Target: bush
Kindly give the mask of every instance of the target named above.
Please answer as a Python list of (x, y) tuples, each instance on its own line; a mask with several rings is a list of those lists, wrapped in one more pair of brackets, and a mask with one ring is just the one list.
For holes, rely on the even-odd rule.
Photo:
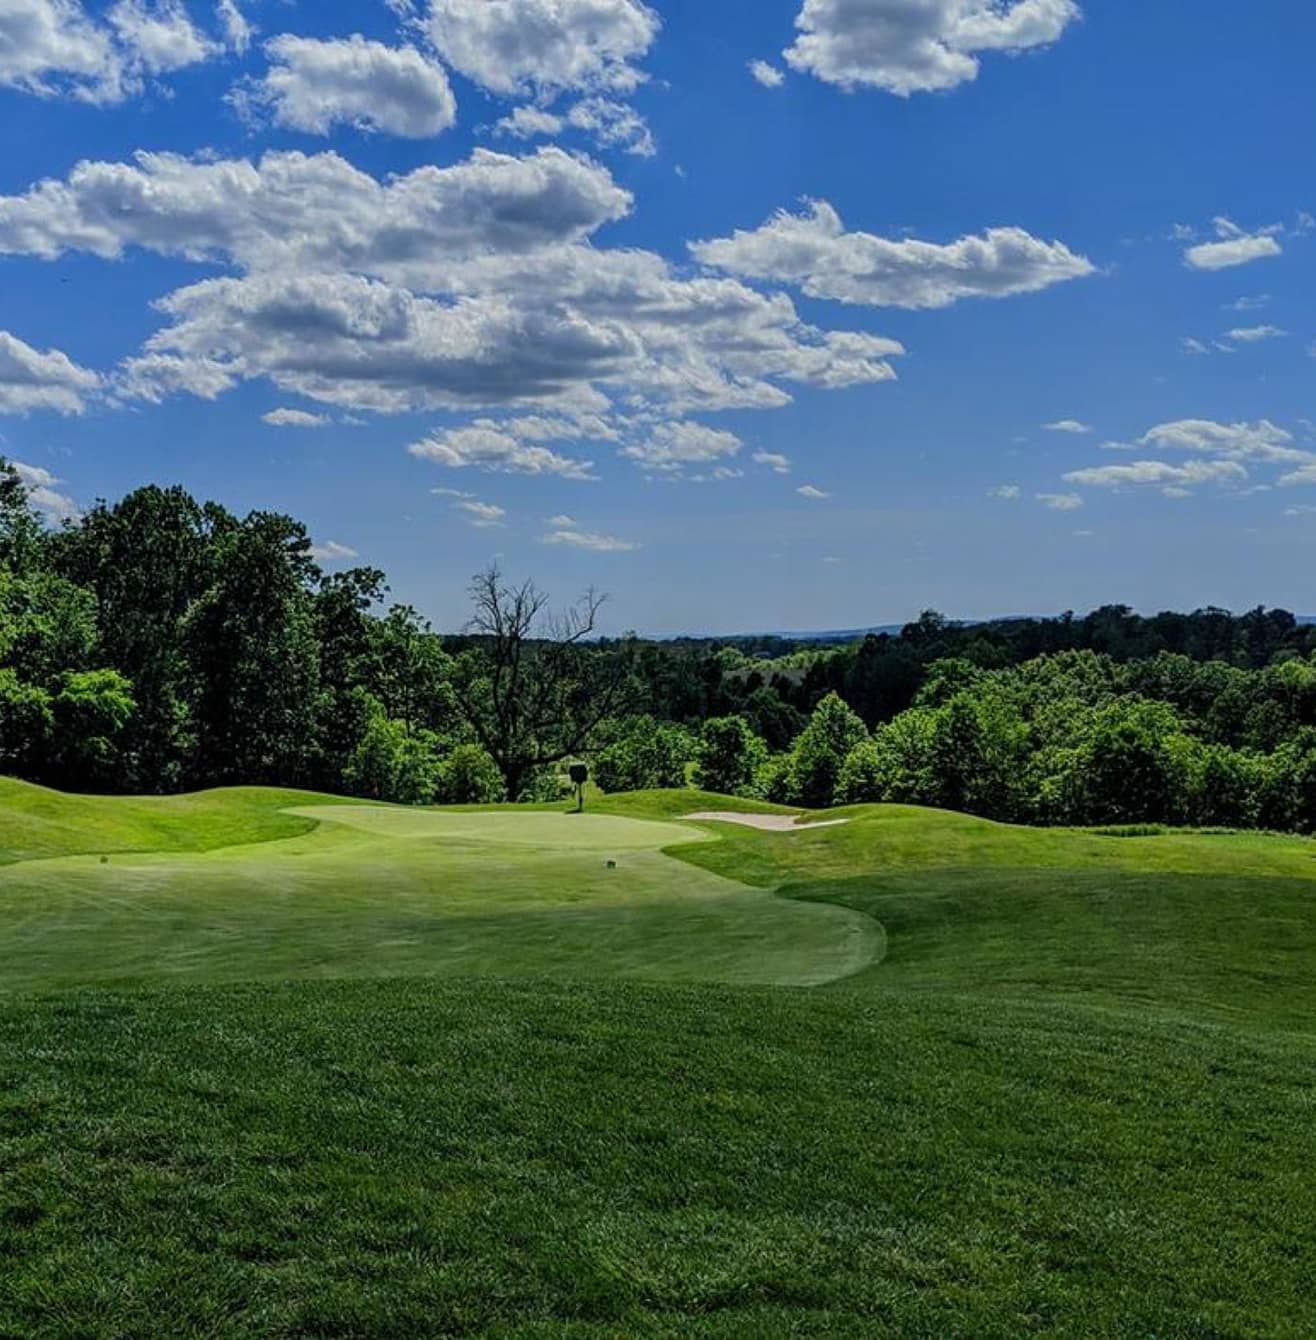
[(618, 737), (595, 756), (592, 771), (595, 782), (604, 792), (612, 793), (684, 787), (687, 767), (696, 754), (696, 742), (691, 733), (679, 726), (658, 723), (652, 717), (640, 716), (621, 723)]
[(502, 775), (492, 757), (478, 744), (459, 745), (443, 760), (438, 772), (436, 800), (443, 804), (460, 804), (473, 805), (498, 803), (506, 799), (506, 786)]

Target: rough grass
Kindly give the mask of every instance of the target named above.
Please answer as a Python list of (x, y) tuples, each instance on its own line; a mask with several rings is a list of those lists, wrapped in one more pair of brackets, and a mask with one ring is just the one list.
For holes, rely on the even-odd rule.
[(841, 828), (783, 834), (675, 822), (727, 800), (686, 792), (604, 799), (583, 819), (548, 810), (416, 814), (250, 790), (168, 801), (83, 801), (8, 784), (0, 797), (0, 1085), (0, 1336), (135, 1336), (848, 1337), (1067, 1337), (1217, 1340), (1308, 1336), (1316, 1268), (1316, 1027), (1316, 843), (1250, 834), (1126, 836), (1016, 829), (934, 811), (861, 806)]

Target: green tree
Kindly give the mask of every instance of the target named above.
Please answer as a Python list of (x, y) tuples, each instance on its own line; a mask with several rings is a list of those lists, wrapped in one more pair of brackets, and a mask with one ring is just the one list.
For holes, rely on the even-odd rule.
[(752, 729), (743, 716), (729, 716), (710, 720), (704, 723), (697, 746), (695, 781), (700, 788), (726, 795), (751, 796), (756, 794), (758, 774), (768, 757), (768, 746)]
[(794, 788), (801, 804), (817, 808), (831, 806), (836, 796), (841, 770), (849, 754), (869, 736), (862, 721), (836, 693), (830, 693), (818, 705), (794, 747), (792, 767)]
[(615, 738), (595, 754), (592, 769), (594, 782), (605, 792), (611, 793), (683, 787), (686, 783), (687, 766), (696, 756), (695, 738), (682, 727), (660, 723), (650, 716), (644, 715), (627, 719), (620, 724)]

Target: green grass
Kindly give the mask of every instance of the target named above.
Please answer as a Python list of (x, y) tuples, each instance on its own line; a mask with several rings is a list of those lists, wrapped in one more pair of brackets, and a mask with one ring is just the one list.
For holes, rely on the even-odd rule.
[(933, 811), (861, 806), (842, 827), (782, 835), (679, 821), (694, 809), (755, 808), (689, 792), (605, 798), (584, 816), (521, 810), (415, 812), (252, 789), (165, 801), (87, 801), (0, 782), (0, 1336), (1001, 1337), (1037, 1336), (1209, 1340), (1308, 1336), (1316, 1266), (1316, 843), (1257, 835), (1034, 832)]

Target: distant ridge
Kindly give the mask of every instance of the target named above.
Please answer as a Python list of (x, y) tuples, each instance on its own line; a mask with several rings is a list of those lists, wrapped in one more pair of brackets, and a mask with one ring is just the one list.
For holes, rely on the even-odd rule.
[[(847, 629), (829, 629), (813, 631), (789, 630), (765, 630), (753, 632), (719, 635), (696, 634), (666, 635), (663, 640), (676, 640), (683, 636), (691, 638), (732, 642), (760, 638), (771, 638), (794, 642), (844, 642), (857, 641), (869, 635), (883, 635), (898, 636), (907, 624), (898, 623)], [(1046, 621), (1057, 619), (1059, 615), (1003, 615), (985, 619), (949, 620), (960, 627), (1038, 620)], [(1300, 626), (1316, 626), (1316, 614), (1294, 616)]]

